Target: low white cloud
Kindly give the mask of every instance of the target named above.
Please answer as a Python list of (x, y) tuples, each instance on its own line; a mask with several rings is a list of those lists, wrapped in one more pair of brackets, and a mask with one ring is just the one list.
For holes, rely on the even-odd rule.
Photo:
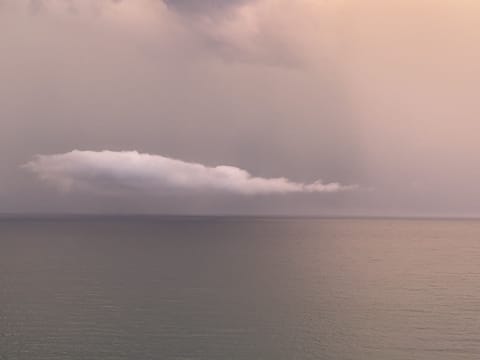
[(279, 178), (265, 178), (253, 176), (245, 170), (231, 166), (220, 166), (210, 167), (197, 163), (193, 163), (158, 155), (147, 154), (134, 151), (103, 151), (99, 152), (75, 150), (69, 153), (50, 155), (39, 155), (23, 166), (40, 179), (62, 191), (85, 191), (108, 194), (119, 194), (132, 192), (143, 192), (150, 195), (207, 193), (248, 195), (267, 194), (310, 193), (329, 193), (352, 190), (357, 186), (344, 186), (338, 183), (329, 183), (325, 184), (320, 181), (308, 184), (295, 182), (283, 177)]

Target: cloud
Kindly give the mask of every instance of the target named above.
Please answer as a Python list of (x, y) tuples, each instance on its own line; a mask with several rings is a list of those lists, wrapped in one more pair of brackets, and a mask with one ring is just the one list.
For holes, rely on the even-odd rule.
[(324, 64), (326, 58), (332, 57), (333, 50), (331, 44), (336, 42), (336, 36), (333, 31), (338, 24), (332, 24), (333, 15), (342, 9), (342, 2), (337, 1), (329, 2), (305, 0), (233, 0), (227, 1), (213, 0), (200, 7), (193, 7), (193, 1), (166, 1), (174, 5), (170, 7), (179, 13), (185, 21), (185, 26), (213, 53), (229, 61), (260, 64), (268, 66), (294, 68), (302, 68), (313, 63), (318, 64)]
[(210, 11), (218, 11), (230, 9), (234, 7), (254, 0), (204, 0), (200, 1), (196, 0), (163, 0), (167, 5), (179, 11), (187, 13), (196, 13), (194, 14), (204, 13)]
[(74, 23), (87, 20), (90, 27), (94, 24), (113, 24), (128, 34), (139, 34), (145, 38), (152, 39), (152, 48), (161, 46), (163, 35), (173, 39), (176, 46), (182, 46), (183, 41), (202, 50), (205, 54), (233, 63), (259, 64), (273, 67), (302, 68), (307, 64), (323, 62), (331, 55), (332, 51), (329, 47), (332, 40), (332, 12), (341, 8), (341, 3), (305, 0), (212, 0), (205, 1), (183, 0), (35, 0), (3, 0), (7, 7), (14, 11), (9, 14), (27, 13), (45, 19), (62, 19), (55, 24)]
[(302, 193), (331, 193), (356, 189), (356, 186), (344, 186), (338, 183), (323, 184), (320, 180), (309, 184), (294, 182), (286, 178), (265, 178), (253, 176), (245, 170), (231, 166), (220, 166), (210, 167), (197, 163), (193, 163), (158, 155), (147, 154), (134, 151), (103, 151), (99, 152), (75, 150), (67, 153), (51, 155), (38, 155), (30, 162), (23, 166), (40, 179), (62, 191), (83, 191), (115, 195), (133, 192), (142, 192), (151, 195), (210, 193), (208, 194), (227, 194), (248, 195)]

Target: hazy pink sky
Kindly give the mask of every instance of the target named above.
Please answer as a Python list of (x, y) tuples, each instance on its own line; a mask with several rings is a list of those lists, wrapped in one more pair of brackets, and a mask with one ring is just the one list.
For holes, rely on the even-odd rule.
[[(122, 212), (347, 214), (386, 215), (480, 215), (480, 171), (476, 165), (480, 151), (478, 90), (480, 74), (480, 2), (471, 0), (403, 1), (361, 0), (214, 0), (210, 1), (178, 0), (0, 0), (0, 212)], [(73, 150), (135, 150), (208, 166), (229, 165), (266, 179), (287, 178), (294, 183), (309, 184), (321, 179), (326, 183), (355, 184), (364, 190), (333, 193), (272, 194), (254, 198), (235, 194), (168, 194), (160, 198), (130, 191), (117, 196), (77, 192), (59, 192), (21, 167), (37, 154), (66, 154)]]

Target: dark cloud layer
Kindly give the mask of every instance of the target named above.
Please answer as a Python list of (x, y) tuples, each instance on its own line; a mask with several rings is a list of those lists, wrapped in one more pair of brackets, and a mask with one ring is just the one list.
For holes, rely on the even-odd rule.
[[(230, 9), (237, 6), (258, 0), (153, 0), (158, 2), (162, 1), (170, 8), (185, 14), (199, 15), (200, 14), (216, 13)], [(28, 0), (27, 6), (32, 14), (36, 14), (45, 9), (49, 6), (49, 1), (41, 0)], [(67, 9), (76, 9), (75, 0), (60, 0)], [(120, 4), (130, 1), (128, 0), (107, 0), (114, 4)]]
[(41, 0), (30, 0), (29, 3), (29, 9), (31, 13), (35, 14), (43, 10), (45, 6), (44, 2)]
[(164, 0), (167, 5), (182, 12), (193, 13), (195, 14), (208, 12), (225, 10), (235, 6), (241, 5), (255, 0), (201, 0), (203, 1), (195, 0)]

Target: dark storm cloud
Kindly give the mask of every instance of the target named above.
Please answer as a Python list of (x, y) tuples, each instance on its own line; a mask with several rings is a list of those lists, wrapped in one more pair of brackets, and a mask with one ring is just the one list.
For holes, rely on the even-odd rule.
[(213, 11), (219, 11), (228, 9), (232, 7), (240, 5), (257, 0), (164, 0), (166, 4), (170, 7), (182, 12), (195, 14)]
[(45, 5), (43, 1), (44, 0), (29, 0), (28, 4), (28, 8), (31, 13), (33, 14), (37, 14), (45, 9)]

